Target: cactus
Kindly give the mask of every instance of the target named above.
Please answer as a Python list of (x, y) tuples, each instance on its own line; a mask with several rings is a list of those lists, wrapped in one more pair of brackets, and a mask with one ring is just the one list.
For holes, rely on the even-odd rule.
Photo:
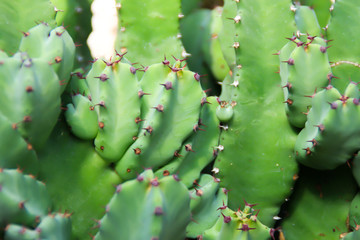
[[(358, 53), (360, 49), (359, 43), (355, 41), (359, 27), (356, 23), (359, 12), (357, 0), (337, 0), (332, 8), (331, 17), (329, 21), (326, 33), (329, 40), (333, 40), (331, 44), (333, 46), (328, 49), (329, 60), (332, 62), (332, 67), (333, 75), (341, 79), (334, 81), (333, 85), (342, 93), (346, 87), (349, 79), (357, 79), (360, 77), (359, 72), (359, 66), (358, 64), (360, 61)], [(347, 26), (346, 31), (342, 26)]]
[(356, 83), (350, 82), (343, 96), (333, 86), (329, 85), (323, 90), (315, 94), (312, 100), (312, 107), (308, 115), (308, 120), (304, 129), (300, 132), (296, 142), (295, 149), (298, 161), (305, 165), (318, 169), (334, 169), (347, 161), (351, 158), (353, 153), (358, 151), (360, 142), (358, 142), (359, 126), (357, 126), (358, 110), (359, 88)]
[[(69, 239), (71, 235), (71, 227), (70, 214), (66, 213), (62, 214), (54, 213), (48, 213), (51, 208), (51, 202), (44, 183), (37, 181), (33, 175), (25, 175), (18, 169), (0, 169), (0, 206), (2, 210), (0, 216), (0, 227), (5, 230), (5, 239), (37, 239), (41, 238), (64, 239)], [(29, 229), (36, 226), (35, 230)]]
[[(187, 188), (180, 182), (176, 175), (168, 176), (159, 180), (155, 178), (151, 170), (146, 170), (135, 179), (117, 186), (114, 196), (106, 207), (106, 214), (98, 223), (99, 231), (94, 239), (168, 239), (184, 239), (184, 232), (186, 226), (190, 220), (190, 213), (189, 208), (190, 200)], [(140, 232), (138, 228), (139, 223), (142, 227)], [(121, 221), (125, 218), (125, 221)]]
[[(94, 239), (260, 239), (356, 239), (359, 232), (358, 196), (360, 139), (358, 106), (359, 102), (359, 45), (357, 41), (359, 2), (355, 0), (277, 0), (226, 0), (162, 1), (121, 0), (97, 1), (92, 4), (93, 17), (90, 24), (90, 1), (62, 0), (5, 1), (0, 2), (0, 134), (0, 239), (86, 239), (88, 234)], [(101, 53), (87, 65), (89, 58), (85, 41), (91, 25), (102, 33), (107, 42), (94, 41), (109, 48), (110, 53)], [(101, 23), (97, 22), (99, 15), (119, 19)], [(113, 13), (99, 12), (105, 3)], [(246, 204), (235, 211), (241, 199)], [(42, 13), (28, 15), (34, 9)], [(84, 49), (75, 49), (74, 41)], [(112, 38), (105, 30), (111, 30)]]
[(9, 223), (16, 223), (24, 225), (34, 225), (38, 219), (43, 216), (46, 216), (51, 205), (50, 199), (48, 195), (44, 184), (34, 179), (36, 177), (29, 175), (23, 175), (20, 170), (11, 169), (0, 169), (0, 174), (1, 198), (0, 203), (2, 211), (0, 217), (0, 226), (3, 227)]
[[(20, 33), (23, 33), (23, 35), (27, 35), (27, 31), (41, 22), (46, 22), (55, 27), (54, 17), (55, 19), (55, 12), (53, 4), (48, 0), (39, 0), (35, 1), (29, 0), (21, 0), (17, 1), (5, 0), (0, 2), (0, 15), (2, 16), (0, 20), (0, 49), (8, 52), (9, 53), (15, 53), (18, 49), (19, 44), (22, 36)], [(33, 14), (36, 10), (37, 14)]]
[(38, 226), (34, 230), (26, 228), (22, 226), (11, 224), (6, 227), (5, 240), (21, 240), (42, 239), (50, 239), (67, 240), (71, 238), (71, 222), (70, 218), (71, 214), (66, 213), (62, 214), (57, 213), (53, 213), (48, 215), (43, 218)]
[(326, 43), (323, 39), (315, 38), (308, 35), (306, 43), (294, 37), (289, 39), (292, 40), (280, 50), (279, 57), (281, 62), (280, 69), (281, 82), (284, 90), (286, 108), (289, 121), (292, 125), (299, 128), (303, 128), (307, 119), (307, 115), (306, 115), (311, 107), (311, 97), (316, 90), (326, 86), (328, 83), (328, 79), (331, 79), (331, 72), (326, 51), (327, 48)]
[(55, 20), (59, 26), (60, 25), (66, 26), (66, 28), (72, 38), (78, 45), (76, 51), (75, 66), (86, 66), (88, 60), (91, 60), (90, 51), (88, 47), (85, 43), (91, 31), (91, 26), (89, 23), (91, 20), (91, 15), (90, 6), (92, 1), (90, 0), (83, 1), (77, 0), (52, 0), (51, 2), (54, 4), (57, 10)]
[[(293, 32), (294, 18), (290, 9), (289, 1), (277, 1), (276, 4), (262, 1), (242, 1), (238, 2), (230, 1), (228, 5), (233, 11), (223, 10), (234, 15), (224, 15), (224, 18), (233, 25), (235, 39), (229, 47), (233, 46), (237, 66), (232, 67), (232, 76), (224, 80), (222, 87), (221, 101), (229, 103), (233, 106), (233, 118), (228, 122), (223, 124), (228, 129), (221, 132), (220, 143), (224, 148), (219, 154), (215, 164), (219, 171), (218, 177), (222, 180), (222, 186), (233, 191), (229, 191), (229, 208), (235, 208), (236, 200), (245, 198), (249, 201), (258, 203), (260, 208), (259, 219), (267, 225), (272, 225), (281, 205), (286, 197), (290, 194), (290, 189), (293, 183), (292, 177), (296, 172), (297, 167), (292, 153), (296, 134), (287, 123), (285, 111), (282, 105), (282, 91), (279, 85), (279, 80), (272, 65), (276, 65), (276, 57), (272, 56), (282, 45), (288, 32)], [(273, 36), (273, 26), (281, 26), (277, 31), (278, 38)], [(278, 17), (264, 18), (269, 10)], [(251, 173), (251, 177), (240, 173), (245, 170)]]
[[(191, 134), (197, 123), (204, 95), (197, 80), (198, 74), (181, 69), (181, 60), (177, 60), (171, 68), (166, 60), (161, 63), (155, 64), (145, 68), (143, 77), (138, 81), (135, 73), (138, 69), (127, 63), (121, 62), (123, 56), (118, 54), (113, 62), (109, 63), (97, 60), (85, 80), (79, 79), (72, 90), (74, 94), (73, 98), (82, 100), (83, 104), (69, 105), (66, 114), (69, 123), (76, 133), (85, 125), (77, 123), (90, 115), (94, 126), (87, 127), (91, 130), (88, 134), (88, 129), (84, 129), (85, 133), (80, 133), (80, 137), (84, 135), (92, 136), (96, 134), (95, 143), (95, 148), (102, 157), (112, 162), (118, 162), (116, 169), (121, 178), (126, 179), (135, 177), (137, 173), (141, 172), (142, 167), (158, 168), (167, 162), (185, 139)], [(94, 111), (96, 111), (98, 119), (95, 123)], [(95, 124), (99, 126), (96, 133)], [(84, 112), (81, 116), (79, 112)], [(127, 116), (123, 117), (125, 112)]]
[(243, 210), (238, 209), (236, 212), (224, 206), (225, 209), (221, 209), (221, 215), (218, 219), (215, 225), (210, 229), (204, 232), (200, 239), (207, 240), (234, 239), (232, 240), (243, 239), (264, 239), (268, 239), (271, 237), (274, 239), (275, 230), (269, 228), (261, 223), (257, 217), (258, 213), (252, 208), (257, 204), (248, 204), (245, 200), (245, 205)]
[(74, 61), (75, 47), (74, 43), (68, 32), (67, 32), (63, 26), (53, 29), (45, 23), (36, 26), (30, 29), (20, 42), (19, 51), (25, 53), (32, 59), (42, 59), (52, 66), (58, 76), (60, 83), (61, 89), (61, 93), (63, 92), (70, 78), (70, 74), (73, 68)]
[(46, 145), (43, 150), (39, 152), (40, 169), (38, 178), (47, 183), (47, 188), (55, 209), (63, 209), (75, 214), (71, 215), (72, 229), (72, 238), (77, 239), (81, 239), (93, 232), (91, 229), (94, 225), (94, 219), (100, 219), (104, 213), (104, 207), (111, 198), (114, 191), (114, 186), (121, 182), (117, 175), (96, 152), (91, 142), (80, 140), (71, 134), (66, 125), (65, 120), (62, 118), (55, 128)]
[[(138, 62), (146, 66), (161, 61), (164, 55), (170, 55), (186, 57), (186, 53), (183, 48), (180, 40), (181, 36), (179, 33), (179, 23), (178, 19), (182, 17), (180, 0), (173, 0), (169, 1), (165, 4), (160, 0), (153, 0), (145, 2), (141, 0), (116, 0), (120, 4), (119, 13), (119, 29), (115, 48), (121, 53), (128, 52), (127, 58), (132, 62)], [(141, 17), (136, 16), (140, 8), (142, 11)], [(152, 28), (148, 26), (160, 26), (162, 27)]]
[(207, 174), (203, 174), (200, 178), (199, 182), (190, 190), (191, 198), (190, 205), (192, 221), (188, 225), (186, 229), (187, 237), (191, 237), (194, 238), (202, 235), (203, 232), (209, 229), (215, 225), (216, 221), (221, 215), (221, 209), (227, 205), (227, 190), (223, 188), (219, 189), (219, 180)]
[(356, 185), (347, 166), (343, 166), (335, 170), (324, 172), (320, 172), (310, 169), (305, 168), (300, 171), (298, 184), (296, 193), (291, 196), (288, 209), (285, 213), (285, 218), (282, 223), (282, 229), (286, 238), (293, 239), (338, 239), (342, 233), (347, 232), (347, 225), (346, 227), (348, 213), (351, 201), (355, 196), (357, 189)]

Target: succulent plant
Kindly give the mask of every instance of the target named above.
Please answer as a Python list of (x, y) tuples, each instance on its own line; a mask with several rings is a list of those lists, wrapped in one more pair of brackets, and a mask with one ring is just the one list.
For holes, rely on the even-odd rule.
[[(103, 6), (110, 6), (112, 13), (103, 12), (99, 2), (72, 0), (2, 0), (0, 4), (0, 175), (0, 239), (75, 239), (135, 239), (139, 240), (198, 239), (273, 239), (357, 239), (359, 232), (359, 187), (360, 116), (358, 112), (359, 100), (360, 55), (358, 42), (360, 4), (358, 0), (223, 0), (170, 0), (107, 0)], [(108, 42), (98, 44), (110, 48), (110, 53), (99, 54), (100, 58), (91, 59), (86, 42), (92, 25)]]

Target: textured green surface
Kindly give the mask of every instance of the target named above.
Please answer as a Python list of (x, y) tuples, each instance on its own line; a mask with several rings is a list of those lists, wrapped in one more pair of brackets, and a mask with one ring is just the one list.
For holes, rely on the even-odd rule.
[(28, 145), (24, 139), (22, 138), (21, 134), (12, 128), (12, 123), (6, 118), (0, 113), (0, 132), (1, 136), (7, 136), (0, 138), (0, 151), (1, 153), (0, 168), (15, 168), (19, 167), (25, 169), (25, 172), (28, 173), (36, 174), (38, 170), (37, 159), (36, 155), (34, 150), (28, 149)]
[[(283, 47), (280, 52), (280, 70), (281, 82), (284, 92), (287, 115), (290, 122), (293, 126), (300, 128), (304, 127), (307, 117), (306, 115), (311, 107), (311, 97), (317, 89), (324, 87), (328, 84), (328, 74), (331, 74), (331, 70), (326, 50), (326, 44), (323, 39), (316, 39), (303, 42), (298, 39), (294, 40)], [(290, 54), (289, 49), (293, 49)]]
[(190, 222), (186, 229), (187, 235), (185, 236), (195, 238), (200, 235), (206, 230), (212, 227), (215, 223), (220, 216), (221, 218), (221, 212), (220, 208), (227, 205), (227, 191), (224, 189), (219, 189), (219, 183), (212, 175), (205, 174), (200, 177), (200, 179), (197, 186), (196, 184), (193, 189), (190, 190), (191, 198), (190, 206), (191, 210), (192, 222)]
[(355, 230), (357, 225), (360, 221), (360, 195), (358, 192), (352, 201), (350, 206), (349, 215), (349, 223), (351, 230)]
[(302, 169), (299, 174), (299, 178), (294, 195), (290, 197), (290, 204), (284, 220), (281, 225), (286, 239), (296, 240), (311, 239), (337, 240), (342, 232), (347, 232), (347, 228), (346, 223), (351, 201), (356, 194), (357, 188), (348, 166), (344, 166), (332, 171), (317, 171), (306, 168)]
[(175, 172), (179, 175), (185, 185), (189, 187), (193, 182), (195, 180), (199, 178), (202, 170), (216, 157), (220, 131), (219, 126), (219, 122), (216, 117), (215, 113), (215, 109), (217, 104), (215, 97), (210, 97), (206, 100), (210, 103), (203, 106), (201, 111), (200, 118), (200, 123), (199, 128), (204, 130), (197, 130), (197, 131), (192, 140), (191, 146), (194, 152), (191, 151), (184, 157), (182, 162)]
[(219, 39), (219, 35), (222, 30), (223, 24), (222, 20), (222, 16), (223, 8), (221, 7), (215, 7), (211, 12), (211, 19), (209, 27), (209, 35), (206, 36), (203, 41), (202, 47), (204, 54), (204, 59), (207, 64), (208, 65), (217, 81), (223, 81), (223, 80), (230, 70), (225, 59), (222, 51), (221, 50), (221, 45)]
[(120, 52), (124, 53), (126, 51), (128, 52), (127, 57), (131, 62), (137, 62), (145, 66), (161, 61), (166, 53), (167, 57), (173, 55), (180, 59), (183, 50), (181, 42), (178, 38), (179, 28), (179, 20), (178, 16), (181, 11), (180, 0), (168, 0), (165, 5), (163, 0), (150, 0), (146, 1), (140, 0), (117, 0), (121, 5), (119, 12), (119, 29), (116, 44), (116, 49)]
[(359, 137), (360, 133), (360, 112), (358, 100), (359, 96), (359, 89), (356, 83), (351, 82), (348, 86), (343, 96), (334, 88), (330, 85), (325, 89), (317, 93), (312, 99), (312, 107), (308, 115), (308, 120), (304, 129), (300, 132), (295, 145), (296, 156), (298, 161), (303, 164), (310, 167), (323, 170), (328, 169), (333, 169), (344, 163), (351, 158), (353, 154), (359, 150), (360, 141)]
[(201, 83), (204, 89), (213, 88), (213, 82), (211, 82), (209, 77), (210, 73), (210, 69), (206, 66), (204, 56), (203, 45), (209, 46), (209, 43), (205, 42), (206, 37), (211, 35), (209, 25), (210, 27), (212, 11), (208, 9), (199, 9), (191, 13), (180, 20), (180, 31), (182, 35), (182, 39), (181, 40), (187, 53), (192, 54), (186, 58), (187, 65), (191, 71), (197, 72), (201, 75), (205, 75), (201, 79)]
[(111, 197), (113, 193), (114, 185), (118, 184), (120, 180), (113, 170), (107, 166), (95, 151), (91, 142), (79, 140), (71, 135), (63, 123), (58, 124), (43, 151), (39, 152), (39, 158), (41, 162), (41, 168), (39, 178), (46, 181), (48, 190), (56, 209), (65, 209), (69, 212), (73, 213), (72, 217), (73, 227), (73, 239), (82, 239), (87, 236), (94, 224), (93, 219), (99, 219), (104, 213), (104, 207)]
[(221, 214), (218, 219), (215, 225), (203, 233), (202, 238), (204, 240), (222, 240), (226, 239), (237, 240), (266, 240), (270, 238), (272, 233), (271, 229), (261, 223), (261, 222), (257, 217), (258, 212), (254, 210), (252, 205), (245, 203), (243, 210), (238, 209), (237, 211), (234, 211), (229, 208), (221, 209)]
[(222, 15), (221, 14), (222, 20), (222, 30), (219, 34), (219, 41), (225, 60), (232, 71), (236, 64), (235, 59), (235, 53), (232, 47), (234, 43), (235, 30), (235, 26), (233, 18), (234, 18), (241, 15), (238, 15), (237, 10), (236, 2), (234, 1), (224, 1), (224, 5)]
[(305, 6), (296, 5), (295, 18), (296, 25), (299, 31), (304, 34), (308, 34), (312, 36), (320, 36), (321, 34), (321, 29), (319, 25), (315, 11), (311, 7)]
[(2, 80), (0, 84), (1, 89), (0, 102), (11, 102), (11, 104), (0, 104), (0, 112), (12, 123), (14, 128), (36, 149), (41, 148), (45, 143), (52, 130), (56, 123), (60, 110), (60, 90), (59, 81), (51, 66), (47, 62), (40, 59), (30, 59), (24, 54), (19, 53), (10, 58), (4, 59), (0, 65), (0, 77)]
[(28, 35), (23, 37), (20, 43), (19, 50), (21, 52), (25, 52), (30, 58), (35, 59), (41, 59), (48, 63), (48, 64), (52, 66), (58, 76), (59, 80), (59, 84), (61, 87), (61, 92), (64, 91), (67, 83), (70, 78), (70, 74), (73, 69), (74, 58), (75, 54), (75, 46), (73, 41), (69, 34), (63, 26), (58, 27), (53, 29), (46, 23), (42, 23), (32, 28), (28, 31)]
[(39, 0), (35, 1), (31, 0), (19, 0), (15, 1), (9, 0), (2, 0), (0, 3), (0, 49), (7, 51), (9, 53), (15, 53), (17, 50), (22, 36), (22, 32), (26, 32), (32, 27), (36, 25), (41, 22), (46, 22), (54, 24), (55, 12), (54, 7), (49, 0)]
[(332, 0), (300, 0), (300, 2), (302, 5), (306, 5), (312, 7), (314, 10), (317, 16), (321, 28), (324, 28), (328, 23), (330, 16), (330, 8), (332, 4)]
[(36, 239), (69, 240), (71, 237), (71, 224), (70, 215), (66, 213), (63, 214), (57, 213), (50, 214), (42, 218), (39, 225), (34, 229), (30, 229), (23, 226), (11, 224), (6, 227), (5, 240), (32, 240)]
[(0, 217), (0, 228), (3, 229), (8, 223), (13, 223), (30, 226), (35, 225), (37, 219), (47, 214), (51, 206), (51, 202), (44, 183), (37, 181), (33, 175), (23, 175), (21, 171), (19, 170), (0, 169), (0, 210), (1, 208)]
[(59, 10), (56, 14), (56, 24), (66, 26), (67, 30), (73, 39), (77, 44), (75, 65), (86, 65), (91, 58), (89, 50), (86, 42), (89, 35), (92, 30), (91, 25), (91, 12), (90, 8), (92, 0), (50, 0), (56, 7)]
[[(146, 119), (142, 123), (142, 129), (139, 133), (136, 140), (127, 151), (121, 161), (117, 164), (116, 169), (120, 176), (124, 179), (133, 178), (145, 168), (151, 167), (155, 169), (167, 163), (173, 156), (175, 151), (181, 147), (183, 141), (192, 134), (193, 128), (198, 121), (201, 104), (201, 100), (205, 95), (202, 90), (199, 82), (195, 80), (194, 73), (186, 70), (174, 71), (165, 66), (155, 64), (149, 67), (140, 83), (142, 88), (145, 93), (149, 93), (152, 95), (143, 96), (144, 99), (149, 98), (143, 101), (141, 119)], [(149, 77), (152, 71), (161, 72), (155, 79)], [(162, 112), (155, 108), (160, 105), (164, 108)], [(167, 89), (165, 84), (168, 82), (172, 87)], [(136, 149), (142, 150), (138, 155), (134, 150)], [(174, 67), (179, 68), (180, 61)], [(165, 76), (165, 78), (158, 77)]]
[(165, 177), (159, 180), (155, 178), (152, 170), (147, 170), (135, 179), (116, 186), (116, 190), (113, 197), (106, 206), (106, 214), (98, 223), (99, 231), (95, 238), (96, 240), (103, 239), (107, 239), (111, 240), (116, 239), (132, 240), (145, 239), (157, 239), (161, 240), (174, 239), (182, 240), (185, 236), (185, 230), (186, 226), (190, 220), (190, 197), (187, 189), (174, 175)]
[[(259, 216), (260, 220), (268, 225), (272, 225), (274, 216), (278, 213), (279, 208), (286, 196), (290, 194), (293, 178), (297, 168), (293, 154), (293, 148), (296, 135), (288, 123), (283, 105), (283, 96), (279, 76), (275, 74), (278, 59), (274, 55), (286, 42), (285, 38), (295, 32), (293, 14), (290, 10), (290, 1), (250, 1), (237, 3), (242, 20), (238, 24), (231, 20), (238, 30), (238, 36), (235, 40), (239, 42), (240, 46), (237, 50), (237, 64), (241, 64), (242, 68), (233, 72), (233, 78), (227, 78), (223, 84), (223, 93), (220, 100), (227, 101), (235, 101), (234, 114), (233, 118), (228, 124), (228, 130), (221, 133), (220, 144), (224, 146), (224, 150), (219, 153), (215, 166), (219, 168), (219, 176), (222, 186), (232, 190), (229, 193), (229, 204), (230, 208), (236, 208), (238, 199), (245, 199), (250, 202), (258, 203), (261, 210)], [(234, 15), (225, 15), (224, 18), (234, 18)]]
[(337, 66), (333, 67), (332, 71), (335, 76), (341, 79), (335, 79), (332, 83), (342, 94), (348, 83), (349, 79), (355, 80), (360, 78), (360, 69), (358, 65), (360, 62), (360, 43), (357, 39), (360, 31), (360, 26), (358, 23), (360, 12), (360, 2), (356, 0), (336, 0), (328, 28), (327, 37), (329, 40), (333, 40), (331, 43), (332, 47), (328, 49), (329, 59), (332, 64)]

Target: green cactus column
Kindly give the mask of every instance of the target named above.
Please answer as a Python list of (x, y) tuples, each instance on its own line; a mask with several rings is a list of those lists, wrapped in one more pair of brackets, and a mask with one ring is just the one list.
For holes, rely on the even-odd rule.
[(113, 239), (136, 240), (144, 239), (155, 240), (169, 240), (167, 239), (181, 240), (185, 238), (185, 229), (190, 220), (190, 196), (186, 187), (181, 183), (176, 175), (168, 176), (158, 180), (149, 168), (135, 179), (116, 186), (116, 190), (113, 197), (105, 207), (106, 213), (104, 217), (98, 221), (98, 226), (99, 230), (94, 239), (99, 240)]
[(291, 196), (288, 208), (285, 212), (285, 218), (281, 225), (286, 239), (297, 240), (309, 239), (328, 240), (338, 240), (343, 232), (347, 232), (348, 228), (347, 219), (349, 212), (351, 202), (357, 191), (356, 183), (352, 177), (350, 168), (346, 165), (331, 171), (317, 171), (307, 168), (302, 168), (299, 174), (299, 179), (297, 183), (295, 193)]
[(179, 33), (179, 20), (182, 16), (181, 11), (180, 0), (168, 0), (165, 2), (162, 0), (117, 0), (119, 9), (119, 28), (116, 44), (116, 48), (120, 53), (128, 52), (127, 57), (130, 61), (139, 63), (144, 65), (148, 65), (159, 62), (163, 59), (164, 54), (180, 57), (183, 51), (183, 48), (180, 40), (181, 36)]
[(0, 49), (7, 51), (10, 53), (14, 53), (17, 51), (22, 35), (22, 31), (24, 35), (26, 35), (27, 30), (41, 22), (46, 22), (51, 23), (53, 27), (55, 24), (55, 16), (54, 5), (48, 0), (19, 0), (15, 1), (11, 0), (2, 0), (0, 3)]
[[(227, 101), (233, 108), (233, 117), (228, 123), (223, 123), (225, 130), (221, 134), (220, 143), (223, 147), (214, 165), (218, 168), (222, 186), (232, 190), (229, 193), (229, 208), (236, 208), (239, 200), (244, 199), (249, 202), (257, 203), (260, 210), (259, 217), (265, 225), (272, 225), (280, 206), (291, 190), (293, 182), (293, 177), (297, 169), (293, 154), (293, 150), (296, 134), (290, 126), (287, 120), (283, 103), (283, 95), (279, 77), (276, 73), (278, 64), (277, 57), (273, 56), (286, 42), (285, 38), (295, 32), (294, 14), (291, 10), (291, 1), (283, 0), (276, 1), (260, 0), (244, 0), (232, 2), (225, 5), (237, 9), (237, 14), (222, 16), (233, 23), (236, 31), (232, 45), (236, 54), (236, 65), (233, 70), (232, 77), (228, 77), (223, 83), (223, 93), (220, 97), (224, 106)], [(234, 12), (224, 9), (224, 13)]]
[(329, 59), (332, 64), (333, 69), (332, 70), (334, 75), (341, 79), (335, 79), (332, 83), (342, 94), (348, 83), (349, 79), (356, 81), (360, 76), (360, 43), (358, 39), (360, 28), (359, 22), (360, 8), (360, 2), (356, 0), (336, 0), (331, 13), (331, 18), (328, 25), (327, 32), (327, 37), (331, 42), (332, 47), (328, 49)]

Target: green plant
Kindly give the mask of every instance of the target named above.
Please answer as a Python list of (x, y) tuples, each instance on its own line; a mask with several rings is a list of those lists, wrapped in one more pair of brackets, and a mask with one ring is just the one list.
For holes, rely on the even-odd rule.
[[(86, 43), (91, 27), (90, 1), (66, 0), (34, 0), (32, 5), (28, 0), (3, 0), (0, 7), (0, 96), (0, 239), (89, 239), (150, 239), (154, 240), (185, 239), (356, 239), (358, 228), (359, 132), (359, 92), (358, 81), (360, 61), (358, 34), (359, 28), (360, 3), (356, 0), (306, 0), (302, 1), (280, 0), (275, 1), (261, 0), (190, 1), (128, 0), (108, 1), (118, 14), (118, 19), (104, 24), (114, 24), (113, 38), (112, 55), (91, 59)], [(94, 17), (101, 6), (93, 4), (92, 10)], [(42, 14), (28, 14), (36, 9)]]

